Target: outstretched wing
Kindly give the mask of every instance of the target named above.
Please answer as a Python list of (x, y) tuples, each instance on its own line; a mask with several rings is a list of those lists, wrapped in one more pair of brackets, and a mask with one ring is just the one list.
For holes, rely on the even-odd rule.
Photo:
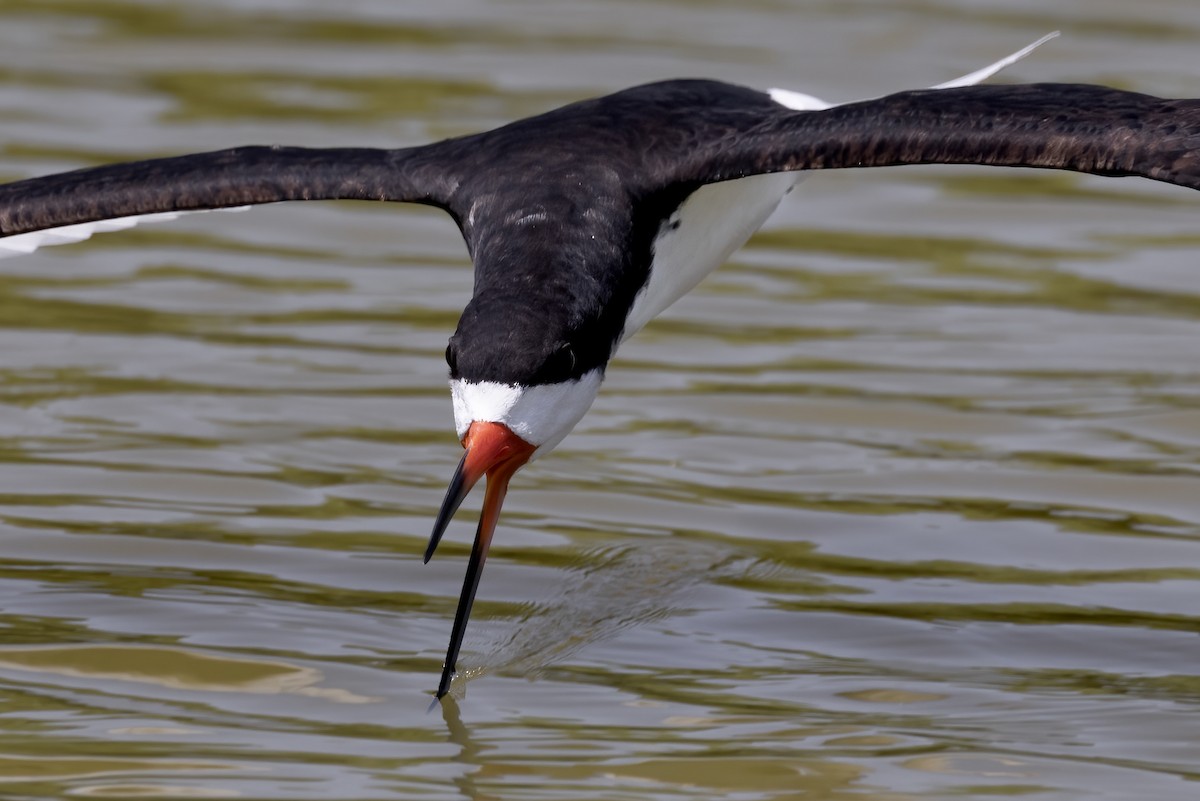
[(661, 159), (657, 178), (664, 184), (700, 185), (773, 172), (918, 164), (969, 164), (1062, 169), (1102, 175), (1136, 175), (1200, 190), (1200, 100), (1170, 100), (1098, 86), (1066, 84), (995, 85), (905, 92), (817, 111), (781, 111), (769, 114), (725, 115), (718, 124), (679, 133), (671, 148), (687, 156)]
[(436, 145), (398, 150), (355, 148), (316, 149), (252, 146), (175, 157), (108, 165), (24, 180), (0, 186), (0, 256), (31, 251), (42, 245), (78, 241), (98, 231), (116, 230), (147, 221), (173, 218), (184, 212), (228, 209), (281, 201), (347, 199), (414, 202), (444, 207), (456, 181)]

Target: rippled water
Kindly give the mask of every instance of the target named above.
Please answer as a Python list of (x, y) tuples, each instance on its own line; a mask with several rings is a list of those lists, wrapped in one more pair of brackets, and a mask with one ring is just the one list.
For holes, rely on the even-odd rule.
[[(1027, 172), (914, 168), (812, 176), (733, 262), (625, 347), (595, 408), (559, 451), (518, 475), (483, 583), (453, 699), (428, 713), (470, 541), (469, 509), (428, 566), (419, 557), (457, 456), (441, 354), (470, 288), (470, 266), (451, 222), (430, 210), (315, 204), (195, 218), (0, 263), (0, 794), (6, 798), (107, 797), (647, 799), (1196, 798), (1200, 733), (1200, 270), (1199, 195), (1146, 182)], [(1065, 35), (1007, 73), (1008, 80), (1086, 80), (1168, 95), (1200, 95), (1200, 9), (1192, 0), (1035, 2), (842, 0), (824, 3), (438, 2), (3, 0), (0, 4), (0, 176), (13, 178), (109, 160), (252, 143), (399, 145), (479, 129), (577, 98), (660, 77), (700, 74), (844, 99), (945, 81), (1059, 28)]]

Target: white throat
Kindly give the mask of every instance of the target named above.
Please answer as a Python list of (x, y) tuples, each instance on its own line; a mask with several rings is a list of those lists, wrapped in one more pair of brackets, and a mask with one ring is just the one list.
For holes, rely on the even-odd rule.
[(502, 423), (524, 440), (537, 447), (534, 458), (552, 450), (579, 421), (590, 407), (595, 398), (603, 379), (602, 370), (597, 367), (577, 380), (554, 384), (526, 387), (489, 382), (474, 382), (455, 378), (450, 382), (457, 435), (461, 440), (472, 422), (489, 422)]

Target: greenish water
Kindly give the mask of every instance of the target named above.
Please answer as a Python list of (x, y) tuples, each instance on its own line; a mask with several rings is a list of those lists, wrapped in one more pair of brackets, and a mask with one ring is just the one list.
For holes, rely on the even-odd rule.
[[(465, 251), (449, 219), (428, 210), (317, 204), (194, 217), (0, 263), (0, 790), (2, 798), (631, 799), (1195, 799), (1200, 731), (1200, 244), (1195, 193), (1131, 180), (942, 167), (812, 175), (735, 259), (625, 347), (594, 410), (558, 451), (517, 476), (482, 586), (453, 698), (427, 713), (451, 623), (478, 500), (468, 506), (429, 566), (419, 558), (456, 459), (442, 351), (471, 286)], [(656, 78), (697, 74), (845, 99), (936, 83), (974, 69), (1057, 28), (1065, 35), (1006, 73), (1008, 80), (1092, 80), (1165, 95), (1200, 95), (1200, 8), (1188, 0), (1029, 2), (441, 2), (219, 0), (211, 3), (0, 0), (0, 175), (13, 178), (115, 159), (255, 143), (392, 146), (485, 128), (577, 98)]]

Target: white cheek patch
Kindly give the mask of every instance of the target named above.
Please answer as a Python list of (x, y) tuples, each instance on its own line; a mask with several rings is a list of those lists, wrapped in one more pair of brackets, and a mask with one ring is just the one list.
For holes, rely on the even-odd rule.
[(577, 380), (555, 384), (527, 387), (489, 382), (471, 382), (460, 378), (450, 382), (457, 434), (461, 440), (472, 422), (489, 422), (502, 423), (523, 439), (538, 448), (534, 458), (553, 449), (574, 427), (590, 407), (595, 398), (603, 379), (602, 370), (594, 369)]

